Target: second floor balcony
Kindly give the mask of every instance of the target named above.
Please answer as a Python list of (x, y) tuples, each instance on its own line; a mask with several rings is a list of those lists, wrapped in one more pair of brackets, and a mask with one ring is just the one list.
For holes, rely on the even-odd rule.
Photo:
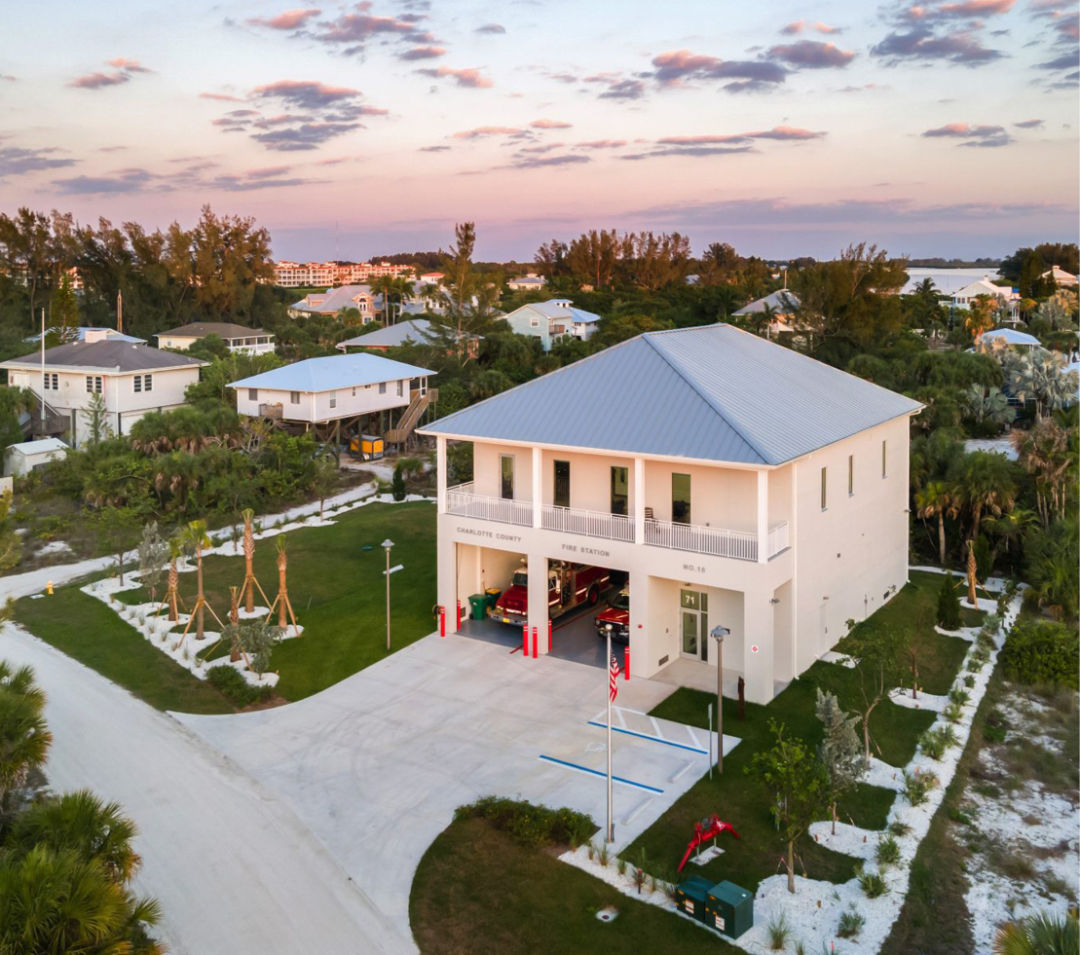
[[(542, 529), (600, 539), (643, 544), (662, 548), (755, 562), (759, 560), (759, 541), (756, 533), (709, 526), (654, 519), (646, 513), (642, 538), (637, 540), (634, 517), (577, 508), (541, 505), (537, 515), (532, 502), (476, 494), (474, 483), (468, 483), (446, 489), (446, 513), (482, 520)], [(763, 545), (766, 559), (772, 558), (790, 546), (788, 522), (780, 521), (769, 526)]]

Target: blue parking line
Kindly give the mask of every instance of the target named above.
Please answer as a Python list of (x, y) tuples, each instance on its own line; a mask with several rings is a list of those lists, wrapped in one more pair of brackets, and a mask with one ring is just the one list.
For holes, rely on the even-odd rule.
[[(538, 758), (542, 760), (571, 768), (586, 773), (605, 778), (607, 774), (578, 764), (541, 754)], [(618, 776), (612, 776), (613, 780), (642, 790), (657, 794), (663, 794), (664, 790), (642, 783), (637, 782)]]
[[(621, 733), (643, 739), (653, 741), (676, 748), (682, 749), (703, 755), (708, 755), (707, 751), (698, 747), (679, 743), (658, 737), (640, 733), (626, 729), (612, 726), (612, 732)], [(588, 725), (607, 729), (606, 724), (597, 721), (589, 720)]]

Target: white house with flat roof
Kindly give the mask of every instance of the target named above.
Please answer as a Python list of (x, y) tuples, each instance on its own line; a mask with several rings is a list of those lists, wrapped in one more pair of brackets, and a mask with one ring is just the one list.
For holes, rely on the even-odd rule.
[(26, 355), (0, 363), (0, 367), (7, 370), (9, 386), (29, 388), (38, 399), (44, 398), (48, 420), (66, 419), (63, 427), (49, 428), (51, 434), (71, 432), (73, 445), (79, 446), (91, 436), (92, 406), (99, 395), (103, 412), (102, 425), (112, 435), (128, 434), (133, 424), (149, 411), (169, 411), (184, 405), (186, 388), (199, 381), (199, 370), (206, 362), (183, 355), (164, 351), (142, 344), (110, 339), (98, 341), (78, 341)]
[[(745, 677), (747, 699), (762, 703), (837, 643), (850, 619), (861, 620), (885, 603), (908, 580), (908, 421), (922, 406), (914, 401), (726, 324), (647, 333), (420, 428), (438, 442), (438, 598), (453, 629), (455, 604), (488, 587), (504, 587), (517, 569), (527, 569), (528, 623), (548, 652), (548, 562), (568, 561), (604, 567), (627, 575), (630, 601), (630, 649), (633, 673), (707, 685), (716, 678), (712, 629), (725, 626), (724, 675)], [(473, 445), (473, 480), (457, 487), (447, 487), (447, 445), (462, 440)]]
[(584, 341), (589, 339), (597, 329), (602, 316), (574, 307), (570, 299), (552, 299), (546, 302), (526, 304), (506, 314), (503, 318), (515, 333), (540, 338), (544, 352), (550, 351), (554, 341), (564, 337), (574, 337)]

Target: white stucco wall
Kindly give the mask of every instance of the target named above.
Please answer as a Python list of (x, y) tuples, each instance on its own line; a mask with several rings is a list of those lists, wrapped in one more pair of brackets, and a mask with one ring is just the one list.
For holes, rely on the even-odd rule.
[[(249, 387), (235, 388), (238, 414), (259, 416), (259, 405), (281, 405), (284, 419), (311, 422), (331, 420), (406, 406), (410, 400), (410, 379), (387, 381), (385, 393), (380, 394), (378, 384), (362, 385), (323, 392), (298, 392), (298, 402), (291, 401), (292, 391), (263, 388), (255, 389), (256, 395), (252, 398)], [(336, 407), (331, 407), (332, 399), (336, 399)], [(402, 394), (398, 394), (399, 382)]]

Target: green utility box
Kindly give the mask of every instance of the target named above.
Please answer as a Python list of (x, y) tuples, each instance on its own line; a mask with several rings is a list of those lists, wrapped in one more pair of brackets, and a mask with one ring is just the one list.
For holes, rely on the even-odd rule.
[(476, 620), (483, 620), (485, 616), (487, 604), (487, 598), (485, 594), (475, 594), (468, 597), (471, 608), (471, 619)]
[(706, 922), (706, 899), (713, 885), (709, 880), (699, 876), (692, 876), (679, 884), (675, 891), (675, 906), (685, 913), (702, 922)]
[(499, 588), (487, 588), (485, 592), (486, 602), (485, 600), (486, 608), (490, 610), (494, 608), (502, 592)]
[(750, 891), (728, 881), (723, 881), (714, 885), (707, 892), (704, 906), (705, 916), (703, 920), (708, 926), (733, 939), (737, 939), (753, 925), (753, 906), (754, 896)]

